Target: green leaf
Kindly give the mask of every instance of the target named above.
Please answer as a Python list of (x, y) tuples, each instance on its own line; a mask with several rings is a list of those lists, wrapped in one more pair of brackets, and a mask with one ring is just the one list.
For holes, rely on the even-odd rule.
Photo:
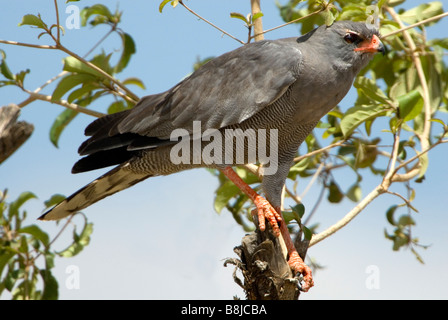
[(67, 126), (79, 113), (76, 111), (69, 109), (65, 109), (54, 121), (49, 133), (50, 137), (50, 140), (57, 149), (58, 147), (58, 142), (61, 135), (63, 131)]
[(24, 81), (25, 77), (30, 71), (29, 69), (25, 69), (27, 70), (23, 70), (16, 74), (15, 74), (14, 78), (16, 82), (17, 83), (22, 86), (23, 86)]
[(82, 99), (83, 97), (90, 96), (94, 90), (98, 89), (99, 88), (97, 84), (84, 84), (82, 87), (72, 91), (68, 97), (67, 98), (67, 102), (70, 103), (78, 99)]
[(328, 188), (329, 189), (328, 200), (331, 203), (337, 203), (341, 202), (344, 196), (336, 182), (332, 180), (329, 185)]
[(108, 114), (112, 114), (115, 113), (120, 112), (126, 109), (126, 106), (124, 101), (122, 100), (118, 100), (120, 101), (116, 101), (111, 104), (108, 109)]
[(18, 247), (18, 251), (22, 253), (28, 253), (28, 246), (27, 237), (25, 236), (21, 236), (20, 239), (20, 246)]
[(428, 153), (425, 153), (419, 157), (420, 167), (419, 175), (418, 176), (416, 180), (416, 182), (420, 182), (423, 181), (425, 173), (426, 173), (429, 163)]
[(412, 225), (415, 225), (415, 223), (413, 219), (412, 219), (410, 215), (403, 215), (399, 218), (398, 225), (404, 227)]
[(91, 22), (92, 25), (96, 25), (101, 23), (112, 22), (113, 22), (114, 18), (113, 14), (110, 11), (105, 5), (99, 4), (97, 4), (90, 7), (87, 7), (83, 9), (80, 13), (81, 20), (81, 24), (82, 26), (86, 26), (88, 19), (93, 15), (97, 15), (97, 16), (93, 22)]
[(57, 300), (58, 298), (58, 286), (59, 288), (58, 282), (54, 276), (52, 275), (51, 271), (47, 269), (48, 270), (40, 270), (40, 274), (43, 280), (44, 287), (43, 290), (41, 299), (44, 300)]
[(340, 123), (341, 130), (343, 134), (346, 138), (350, 136), (355, 129), (361, 124), (367, 121), (372, 120), (380, 116), (385, 115), (388, 110), (382, 105), (357, 105), (347, 110), (342, 119)]
[(394, 7), (401, 4), (407, 0), (389, 0), (387, 1), (381, 1), (384, 2), (382, 3), (387, 2), (387, 5), (391, 7)]
[(159, 6), (159, 12), (162, 13), (163, 9), (164, 8), (166, 4), (171, 3), (171, 4), (173, 7), (173, 8), (177, 6), (178, 2), (178, 0), (164, 0)]
[(10, 80), (14, 80), (14, 76), (7, 65), (5, 60), (6, 58), (6, 53), (2, 50), (0, 48), (0, 53), (2, 58), (1, 60), (0, 67), (0, 71), (1, 73), (5, 78)]
[(311, 240), (313, 233), (311, 230), (306, 227), (302, 225), (301, 224), (301, 228), (304, 235), (305, 240)]
[(22, 228), (17, 231), (19, 233), (23, 233), (28, 234), (32, 236), (36, 239), (40, 241), (45, 247), (48, 246), (49, 242), (49, 238), (48, 234), (41, 229), (36, 225), (33, 224)]
[(74, 230), (73, 235), (73, 242), (69, 247), (62, 251), (56, 253), (60, 256), (63, 257), (72, 257), (80, 253), (84, 248), (84, 247), (88, 245), (90, 241), (90, 235), (92, 234), (93, 230), (93, 225), (92, 223), (88, 223), (86, 222), (83, 229), (79, 235), (76, 232), (76, 230)]
[(327, 10), (324, 11), (320, 13), (323, 17), (325, 21), (325, 25), (327, 26), (331, 26), (335, 20), (336, 18), (332, 11), (327, 9)]
[[(219, 176), (221, 183), (220, 187), (216, 191), (216, 195), (214, 203), (215, 212), (220, 213), (224, 207), (225, 208), (230, 200), (235, 197), (242, 194), (241, 190), (232, 182), (226, 178), (221, 172)], [(236, 173), (240, 176), (243, 181), (250, 185), (259, 181), (257, 176), (241, 168), (235, 168)]]
[(443, 13), (443, 7), (442, 3), (438, 1), (433, 1), (435, 2), (425, 3), (420, 5), (416, 7), (406, 11), (399, 15), (401, 20), (409, 24), (412, 24), (432, 17)]
[(398, 207), (398, 205), (392, 205), (386, 212), (386, 217), (389, 223), (394, 226), (397, 226), (397, 222), (394, 219), (394, 214), (396, 210)]
[(246, 23), (248, 26), (249, 22), (245, 16), (243, 14), (235, 12), (231, 12), (230, 15), (231, 18), (234, 18), (239, 19)]
[(66, 197), (64, 195), (60, 194), (53, 194), (50, 199), (44, 202), (46, 208), (49, 208), (63, 201)]
[(10, 203), (8, 215), (10, 220), (13, 216), (17, 216), (20, 208), (22, 205), (31, 199), (37, 199), (36, 195), (30, 192), (24, 192), (19, 195), (19, 196), (14, 202)]
[(448, 38), (435, 38), (437, 39), (432, 39), (428, 41), (427, 40), (427, 45), (430, 46), (439, 46), (443, 48), (444, 49), (448, 49)]
[(241, 190), (235, 185), (230, 181), (227, 181), (221, 185), (216, 191), (216, 195), (214, 203), (214, 208), (217, 213), (220, 213), (227, 205), (230, 200), (241, 193)]
[[(70, 56), (63, 60), (64, 64), (63, 70), (66, 71), (75, 73), (86, 74), (94, 76), (101, 79), (104, 79), (104, 76), (99, 72), (90, 67), (81, 61), (75, 58)], [(107, 56), (102, 54), (95, 57), (91, 62), (91, 63), (95, 65), (107, 73), (111, 74), (110, 73), (107, 66), (111, 55)], [(101, 62), (102, 66), (100, 64)]]
[(255, 13), (252, 17), (252, 22), (253, 22), (259, 18), (263, 17), (265, 15), (261, 12), (259, 12)]
[(292, 211), (296, 214), (298, 218), (297, 221), (300, 221), (305, 213), (305, 206), (301, 203), (299, 204), (298, 204), (293, 207), (291, 207)]
[(351, 200), (355, 202), (357, 202), (361, 199), (362, 195), (362, 190), (358, 183), (356, 183), (347, 191), (346, 196)]
[(387, 96), (377, 85), (374, 81), (368, 78), (362, 76), (358, 76), (355, 81), (354, 84), (355, 88), (356, 88), (360, 90), (368, 97), (372, 100), (384, 104), (388, 105), (393, 104), (389, 98)]
[(400, 118), (404, 120), (404, 121), (408, 121), (414, 119), (417, 115), (421, 113), (423, 106), (423, 100), (419, 91), (419, 90), (415, 89), (397, 98), (399, 106), (399, 112)]
[(141, 88), (142, 89), (146, 89), (146, 88), (144, 84), (141, 79), (134, 77), (130, 77), (132, 78), (128, 78), (122, 81), (122, 84), (127, 85), (135, 85)]
[[(10, 251), (2, 250), (0, 256), (0, 275), (1, 277), (4, 268), (15, 255), (15, 253)], [(1, 288), (1, 284), (0, 282), (0, 286)], [(0, 292), (1, 294), (1, 290), (0, 288)]]
[(19, 26), (27, 25), (34, 26), (41, 29), (47, 30), (48, 28), (46, 24), (44, 23), (39, 14), (37, 16), (30, 14), (26, 14), (28, 15), (23, 16), (22, 21), (23, 22), (19, 23)]
[(136, 51), (135, 44), (133, 39), (129, 34), (125, 33), (120, 33), (121, 39), (122, 37), (123, 49), (122, 54), (119, 61), (115, 67), (114, 69), (114, 73), (118, 73), (122, 71), (128, 64), (132, 55), (136, 53)]
[(81, 84), (85, 84), (96, 80), (96, 77), (93, 76), (89, 74), (85, 74), (83, 73), (81, 74), (71, 74), (61, 79), (58, 83), (52, 95), (52, 100), (55, 101), (59, 100), (69, 91), (75, 87)]

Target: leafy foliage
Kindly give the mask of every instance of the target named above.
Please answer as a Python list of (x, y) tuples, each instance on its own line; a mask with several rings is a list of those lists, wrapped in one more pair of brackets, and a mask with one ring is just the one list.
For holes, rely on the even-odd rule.
[[(367, 68), (360, 73), (354, 84), (358, 97), (352, 106), (337, 106), (321, 120), (314, 132), (307, 137), (289, 172), (285, 198), (295, 204), (283, 212), (285, 220), (302, 232), (306, 240), (311, 241), (320, 224), (308, 225), (324, 198), (331, 204), (341, 203), (344, 199), (357, 203), (361, 202), (364, 192), (362, 182), (367, 175), (377, 176), (382, 182), (382, 191), (396, 195), (400, 202), (393, 205), (384, 213), (392, 231), (385, 230), (385, 237), (391, 241), (393, 250), (409, 246), (420, 262), (422, 259), (414, 248), (423, 247), (410, 230), (417, 223), (413, 216), (417, 209), (411, 204), (417, 195), (411, 185), (424, 182), (425, 172), (429, 165), (429, 151), (447, 139), (448, 126), (444, 119), (448, 110), (448, 69), (443, 57), (448, 47), (448, 38), (427, 39), (424, 25), (388, 36), (386, 35), (402, 28), (401, 23), (413, 24), (443, 13), (443, 4), (437, 0), (408, 9), (403, 8), (404, 0), (354, 1), (290, 0), (284, 4), (278, 4), (279, 13), (285, 22), (297, 22), (301, 32), (305, 33), (322, 24), (330, 24), (336, 20), (348, 20), (372, 22), (379, 21), (384, 41), (390, 49), (385, 57), (376, 56)], [(121, 43), (121, 52), (116, 60), (116, 53), (95, 50), (101, 41), (90, 51), (97, 53), (92, 57), (88, 54), (82, 57), (66, 49), (59, 40), (59, 31), (65, 32), (60, 25), (47, 23), (39, 14), (26, 14), (19, 25), (33, 28), (32, 32), (38, 31), (37, 38), (45, 37), (56, 42), (50, 49), (58, 49), (68, 54), (64, 61), (62, 73), (49, 82), (57, 82), (54, 91), (43, 99), (66, 107), (54, 121), (49, 133), (50, 141), (57, 147), (63, 131), (81, 111), (85, 113), (97, 99), (106, 96), (115, 97), (107, 108), (107, 113), (115, 113), (133, 107), (138, 99), (127, 87), (134, 86), (145, 88), (142, 80), (132, 77), (120, 81), (116, 78), (128, 65), (136, 50), (136, 45), (131, 35), (119, 28), (123, 12), (112, 11), (102, 3), (84, 7), (80, 14), (82, 27), (109, 26), (109, 31), (105, 36), (116, 35)], [(36, 224), (26, 225), (26, 213), (21, 207), (36, 196), (29, 192), (23, 192), (17, 200), (7, 203), (5, 191), (0, 197), (0, 293), (9, 291), (14, 299), (56, 299), (58, 295), (58, 284), (52, 273), (55, 257), (75, 257), (89, 242), (93, 227), (85, 218), (81, 231), (73, 230), (73, 241), (63, 250), (55, 250), (49, 235)], [(251, 201), (219, 172), (210, 170), (219, 181), (214, 206), (218, 213), (226, 209), (245, 230), (252, 230)], [(15, 86), (29, 93), (24, 81), (30, 70), (14, 72), (8, 67), (6, 51), (0, 50), (0, 87)], [(298, 196), (297, 189), (298, 180), (321, 184), (321, 193), (312, 210), (306, 210), (302, 202), (305, 192)], [(256, 190), (260, 189), (260, 178), (255, 171), (247, 167), (238, 167), (237, 173)], [(230, 18), (242, 20), (249, 31), (248, 41), (252, 40), (251, 29), (255, 21), (262, 18), (263, 14), (248, 15), (232, 12)], [(406, 186), (405, 196), (388, 189), (392, 183)], [(162, 0), (159, 6), (160, 13), (168, 3), (175, 8), (182, 0)], [(44, 203), (48, 208), (60, 201), (64, 196), (56, 195)], [(338, 178), (337, 171), (347, 172), (342, 180)], [(208, 58), (195, 64), (194, 69), (207, 62)], [(397, 211), (408, 210), (397, 218)], [(66, 0), (67, 4), (81, 0)], [(428, 25), (437, 23), (436, 19)]]
[[(358, 96), (354, 104), (345, 111), (339, 106), (332, 111), (318, 124), (318, 128), (306, 140), (306, 152), (322, 149), (321, 143), (335, 147), (309, 156), (297, 156), (297, 160), (291, 168), (287, 185), (297, 185), (297, 178), (319, 177), (318, 181), (327, 193), (327, 201), (331, 203), (340, 203), (344, 198), (356, 202), (361, 201), (363, 192), (361, 183), (364, 176), (370, 173), (383, 176), (387, 173), (393, 151), (391, 147), (395, 138), (399, 136), (398, 153), (398, 161), (408, 173), (414, 168), (418, 167), (418, 172), (402, 181), (409, 189), (412, 183), (422, 183), (429, 159), (427, 153), (421, 155), (417, 148), (424, 149), (428, 140), (434, 146), (440, 143), (440, 136), (446, 135), (446, 124), (442, 121), (440, 113), (446, 113), (448, 89), (447, 82), (448, 69), (443, 59), (443, 50), (447, 48), (446, 39), (426, 39), (423, 28), (407, 30), (412, 40), (418, 48), (418, 57), (421, 61), (424, 74), (429, 90), (429, 100), (430, 110), (425, 110), (422, 78), (418, 73), (418, 68), (410, 55), (410, 44), (401, 33), (382, 39), (390, 49), (385, 57), (376, 56), (367, 68), (360, 73), (354, 83)], [(332, 1), (328, 3), (324, 1), (304, 1), (291, 0), (284, 5), (278, 5), (282, 18), (287, 22), (306, 17), (299, 21), (301, 32), (305, 33), (322, 24), (335, 20), (368, 21), (371, 12), (377, 12), (383, 35), (401, 28), (398, 20), (411, 24), (427, 19), (443, 12), (442, 2), (433, 2), (417, 6), (408, 10), (400, 9), (395, 19), (387, 14), (386, 5), (390, 7), (399, 6), (403, 1), (379, 1), (378, 5), (372, 1)], [(216, 193), (215, 208), (219, 211), (226, 206), (238, 220), (247, 215), (249, 200), (238, 193), (232, 193), (232, 186), (222, 182)], [(394, 251), (408, 244), (421, 262), (422, 260), (412, 246), (419, 245), (417, 238), (411, 239), (409, 229), (416, 224), (409, 213), (406, 219), (402, 218), (392, 226), (396, 228), (394, 234), (385, 237), (394, 242)], [(347, 191), (342, 190), (334, 173), (345, 168), (353, 171), (354, 180)], [(442, 124), (445, 130), (427, 130), (426, 116)], [(301, 204), (301, 198), (294, 192), (290, 191), (291, 199)], [(410, 197), (403, 197), (407, 201), (398, 205), (412, 208)], [(242, 14), (234, 14), (234, 18), (248, 21)], [(432, 133), (431, 137), (423, 138), (423, 131)], [(251, 183), (257, 189), (260, 180)], [(324, 198), (319, 197), (316, 207)]]
[[(77, 234), (75, 226), (73, 232), (73, 240), (64, 250), (56, 251), (52, 246), (57, 237), (51, 239), (49, 234), (36, 224), (26, 225), (27, 212), (22, 209), (23, 205), (37, 196), (30, 192), (24, 192), (14, 201), (6, 203), (7, 193), (5, 190), (0, 196), (0, 294), (9, 292), (14, 300), (54, 300), (58, 298), (58, 281), (53, 275), (52, 270), (55, 266), (54, 261), (56, 257), (72, 257), (80, 253), (89, 242), (93, 227), (84, 216), (84, 225), (81, 232)], [(46, 207), (50, 207), (65, 197), (56, 195), (44, 203)]]

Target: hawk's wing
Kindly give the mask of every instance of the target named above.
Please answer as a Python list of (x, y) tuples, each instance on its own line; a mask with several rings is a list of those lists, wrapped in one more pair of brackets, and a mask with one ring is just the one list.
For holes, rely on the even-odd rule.
[(172, 131), (177, 128), (182, 128), (192, 132), (193, 121), (201, 121), (202, 129), (219, 129), (229, 125), (241, 123), (272, 103), (286, 92), (289, 86), (296, 81), (301, 60), (301, 53), (297, 46), (296, 38), (271, 41), (262, 41), (246, 45), (212, 60), (205, 64), (190, 76), (163, 94), (144, 97), (129, 114), (118, 123), (116, 133), (124, 134), (129, 132), (162, 139), (168, 139)]

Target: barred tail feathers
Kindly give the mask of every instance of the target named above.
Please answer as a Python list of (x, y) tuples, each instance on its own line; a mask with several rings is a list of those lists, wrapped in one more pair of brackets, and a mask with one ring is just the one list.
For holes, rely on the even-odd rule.
[(115, 193), (130, 187), (150, 177), (150, 174), (137, 174), (125, 168), (130, 164), (126, 164), (123, 166), (119, 166), (111, 170), (89, 184), (79, 190), (49, 210), (39, 217), (39, 220), (59, 220), (88, 207), (98, 201)]

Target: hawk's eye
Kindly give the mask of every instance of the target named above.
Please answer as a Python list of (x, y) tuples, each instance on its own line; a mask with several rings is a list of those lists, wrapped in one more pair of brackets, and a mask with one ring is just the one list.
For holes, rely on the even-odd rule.
[(348, 43), (356, 43), (354, 44), (360, 43), (363, 39), (357, 34), (353, 32), (349, 32), (344, 36), (344, 40)]

